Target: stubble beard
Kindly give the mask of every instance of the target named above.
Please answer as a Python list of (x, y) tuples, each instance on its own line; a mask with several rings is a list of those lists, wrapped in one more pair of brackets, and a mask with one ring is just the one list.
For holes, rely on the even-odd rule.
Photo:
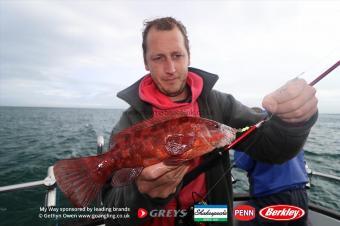
[(183, 82), (181, 85), (181, 86), (178, 90), (174, 92), (170, 92), (160, 87), (158, 87), (160, 91), (164, 94), (169, 97), (174, 97), (178, 96), (183, 93), (186, 89), (187, 88), (186, 83), (187, 82)]

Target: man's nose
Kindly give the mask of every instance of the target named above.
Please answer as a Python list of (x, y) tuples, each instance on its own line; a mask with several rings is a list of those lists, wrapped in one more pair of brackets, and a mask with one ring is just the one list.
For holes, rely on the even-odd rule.
[(165, 72), (168, 73), (173, 73), (177, 70), (175, 68), (175, 64), (174, 61), (171, 59), (167, 59), (165, 63)]

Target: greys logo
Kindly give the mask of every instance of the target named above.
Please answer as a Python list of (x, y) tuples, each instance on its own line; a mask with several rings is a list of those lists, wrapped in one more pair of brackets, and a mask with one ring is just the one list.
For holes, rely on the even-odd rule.
[(139, 214), (138, 212), (138, 217), (141, 218), (147, 217), (146, 216), (148, 213), (150, 217), (155, 217), (153, 218), (160, 217), (185, 217), (187, 214), (187, 210), (183, 209), (178, 210), (174, 210), (168, 209), (169, 210), (161, 209), (155, 209), (148, 212), (145, 209), (140, 208), (139, 211), (139, 213), (141, 209), (142, 209), (144, 214)]
[(185, 217), (187, 215), (187, 211), (183, 209), (181, 210), (167, 210), (161, 209), (159, 210), (151, 210), (149, 213), (150, 216), (153, 217)]

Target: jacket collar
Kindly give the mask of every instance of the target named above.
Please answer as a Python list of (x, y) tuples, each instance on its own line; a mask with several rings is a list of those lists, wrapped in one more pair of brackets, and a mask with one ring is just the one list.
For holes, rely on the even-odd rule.
[[(136, 82), (127, 88), (119, 92), (118, 91), (117, 97), (125, 101), (139, 112), (142, 112), (146, 110), (145, 107), (146, 102), (142, 101), (139, 97), (139, 85), (143, 77)], [(200, 98), (202, 98), (206, 99), (208, 95), (217, 81), (218, 79), (218, 75), (214, 74), (195, 68), (189, 67), (189, 71), (196, 73), (198, 75), (203, 78), (203, 89)]]

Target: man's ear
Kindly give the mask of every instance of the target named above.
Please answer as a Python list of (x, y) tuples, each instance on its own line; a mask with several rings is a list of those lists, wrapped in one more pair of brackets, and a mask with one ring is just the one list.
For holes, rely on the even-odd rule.
[(146, 71), (150, 71), (149, 67), (147, 63), (146, 56), (144, 58), (144, 63), (145, 69)]
[(145, 70), (149, 71), (149, 68), (147, 64), (145, 63), (144, 62), (145, 68)]

